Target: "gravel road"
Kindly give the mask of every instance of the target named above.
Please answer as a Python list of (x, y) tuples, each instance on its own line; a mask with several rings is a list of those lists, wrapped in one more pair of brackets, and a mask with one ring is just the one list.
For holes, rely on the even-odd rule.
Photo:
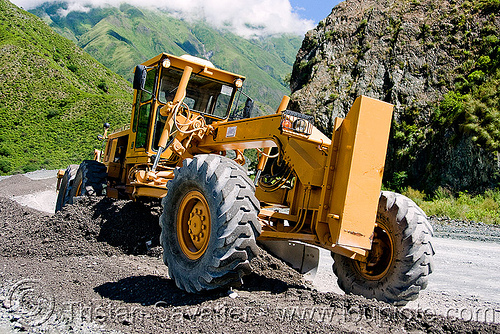
[[(426, 310), (430, 313), (444, 315), (454, 315), (466, 320), (473, 319), (486, 319), (500, 324), (500, 273), (498, 266), (500, 255), (500, 243), (492, 242), (479, 242), (457, 239), (435, 237), (432, 242), (436, 253), (434, 257), (435, 265), (435, 270), (429, 277), (429, 283), (427, 289), (421, 292), (418, 299), (407, 304), (406, 307), (416, 310)], [(314, 287), (323, 292), (333, 292), (339, 294), (343, 294), (336, 282), (336, 278), (333, 274), (331, 268), (333, 262), (329, 252), (321, 250), (320, 266), (313, 282)], [(474, 312), (473, 317), (470, 312)]]
[(55, 197), (55, 171), (43, 171), (0, 179), (0, 222), (2, 226), (0, 237), (0, 333), (30, 332), (35, 333), (138, 333), (179, 332), (267, 332), (406, 333), (448, 333), (465, 332), (500, 333), (500, 273), (497, 268), (500, 255), (500, 228), (477, 223), (462, 222), (432, 217), (431, 221), (438, 236), (433, 240), (435, 251), (435, 271), (430, 277), (428, 288), (421, 293), (418, 299), (401, 308), (356, 296), (346, 295), (339, 289), (331, 269), (332, 260), (328, 252), (322, 251), (317, 275), (312, 282), (305, 282), (300, 275), (264, 251), (252, 263), (253, 273), (245, 278), (241, 287), (232, 291), (219, 291), (198, 295), (186, 294), (176, 288), (161, 260), (161, 249), (158, 244), (158, 216), (161, 210), (158, 206), (106, 199), (82, 199), (55, 215), (51, 214)]

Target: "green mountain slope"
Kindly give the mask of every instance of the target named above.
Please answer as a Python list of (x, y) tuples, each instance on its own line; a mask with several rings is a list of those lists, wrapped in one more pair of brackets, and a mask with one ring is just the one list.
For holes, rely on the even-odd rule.
[(281, 100), (282, 95), (291, 93), (284, 78), (289, 74), (301, 43), (301, 38), (293, 35), (247, 40), (228, 31), (217, 30), (204, 23), (191, 23), (175, 18), (168, 13), (157, 10), (140, 9), (123, 3), (120, 7), (94, 8), (85, 13), (81, 12), (72, 12), (63, 17), (58, 14), (59, 9), (67, 7), (62, 3), (43, 5), (31, 12), (41, 17), (62, 35), (72, 39), (86, 51), (112, 70), (130, 80), (134, 66), (162, 52), (167, 52), (176, 55), (189, 54), (208, 59), (218, 67), (247, 76), (246, 91), (260, 103), (261, 108), (269, 112), (275, 109)]
[(129, 119), (132, 90), (129, 83), (121, 77), (115, 74), (84, 52), (71, 41), (57, 34), (39, 18), (18, 8), (7, 1), (0, 0), (0, 174), (4, 174), (46, 168), (59, 168), (72, 163), (78, 163), (83, 159), (91, 157), (93, 148), (100, 145), (96, 139), (96, 134), (101, 131), (103, 122), (110, 122), (114, 127), (128, 123)]

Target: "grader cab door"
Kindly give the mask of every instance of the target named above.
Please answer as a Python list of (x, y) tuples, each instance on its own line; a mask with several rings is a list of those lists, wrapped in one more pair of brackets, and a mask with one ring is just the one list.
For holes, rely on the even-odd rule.
[(150, 129), (155, 102), (154, 96), (156, 83), (156, 68), (151, 68), (147, 70), (146, 81), (145, 79), (144, 88), (140, 90), (135, 90), (132, 125), (132, 133), (129, 150), (132, 151), (132, 155), (144, 155), (150, 138)]

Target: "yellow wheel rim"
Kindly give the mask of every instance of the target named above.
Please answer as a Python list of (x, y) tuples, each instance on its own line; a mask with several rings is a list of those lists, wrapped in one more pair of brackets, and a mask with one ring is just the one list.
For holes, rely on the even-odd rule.
[(198, 259), (203, 255), (207, 248), (210, 240), (211, 222), (210, 210), (207, 202), (202, 193), (196, 190), (189, 191), (181, 201), (177, 218), (177, 237), (182, 251), (189, 259), (194, 260)]
[(77, 189), (75, 195), (76, 196), (80, 196), (81, 194), (81, 188), (83, 181), (82, 181), (78, 183)]
[(388, 231), (386, 223), (382, 221), (378, 221), (374, 231), (374, 236), (372, 244), (372, 248), (369, 253), (366, 262), (354, 261), (354, 267), (358, 273), (366, 279), (375, 281), (383, 278), (392, 266), (394, 254), (394, 243), (391, 235)]

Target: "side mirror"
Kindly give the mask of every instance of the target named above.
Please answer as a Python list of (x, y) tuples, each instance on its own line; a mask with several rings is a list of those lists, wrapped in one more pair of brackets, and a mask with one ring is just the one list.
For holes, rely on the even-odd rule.
[(137, 65), (135, 69), (134, 74), (133, 89), (140, 90), (144, 90), (146, 80), (147, 72), (146, 67), (143, 65)]
[(103, 124), (104, 132), (104, 134), (102, 135), (99, 134), (97, 137), (98, 140), (102, 141), (106, 139), (107, 139), (107, 133), (110, 127), (110, 124), (106, 122), (106, 123)]
[(243, 111), (243, 118), (250, 118), (251, 113), (253, 109), (254, 103), (254, 102), (251, 98), (247, 98)]

